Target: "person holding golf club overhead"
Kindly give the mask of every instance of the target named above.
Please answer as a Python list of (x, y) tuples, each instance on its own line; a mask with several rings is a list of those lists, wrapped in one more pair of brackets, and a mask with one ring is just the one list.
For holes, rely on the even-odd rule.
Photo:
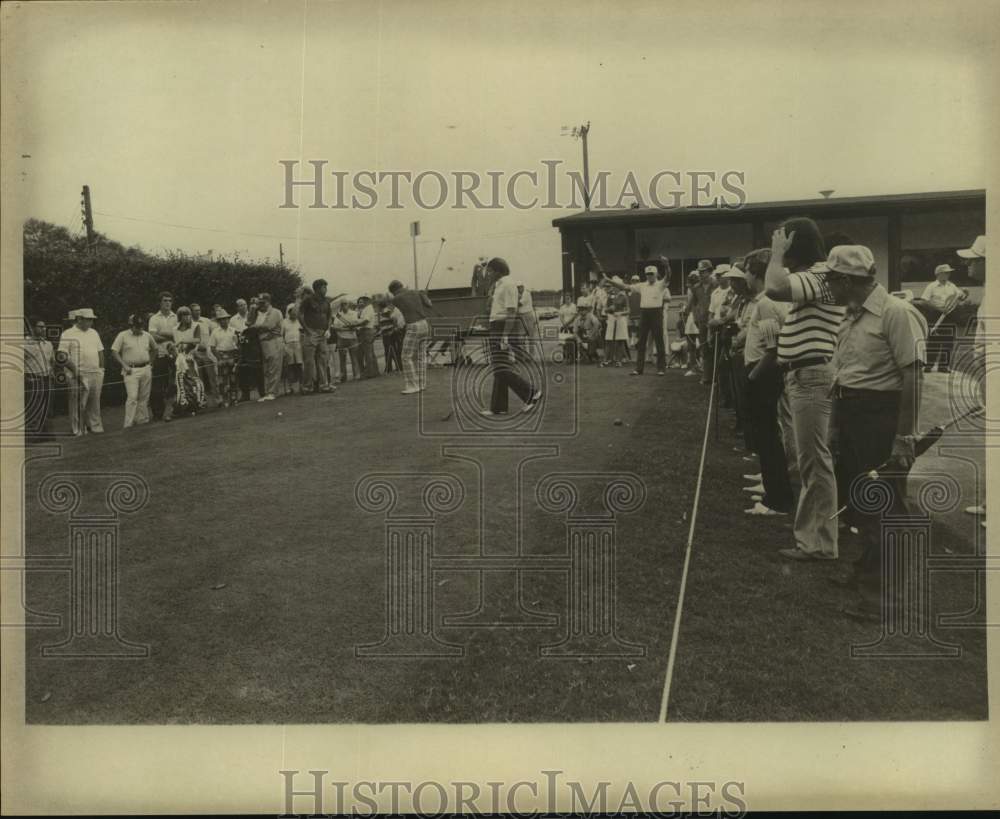
[(509, 338), (520, 333), (518, 313), (519, 299), (516, 283), (511, 280), (509, 267), (504, 259), (496, 257), (487, 262), (486, 269), (495, 282), (490, 312), (489, 337), (490, 363), (493, 376), (493, 384), (490, 409), (481, 411), (483, 415), (490, 416), (508, 413), (508, 391), (512, 389), (524, 403), (523, 412), (531, 411), (542, 398), (542, 390), (534, 391), (531, 385), (517, 373), (515, 367), (524, 355), (518, 353), (519, 345), (510, 343)]
[(431, 334), (427, 319), (433, 304), (425, 292), (407, 289), (400, 280), (392, 280), (387, 287), (393, 304), (402, 313), (405, 324), (405, 334), (402, 340), (402, 364), (405, 382), (402, 394), (408, 395), (417, 393), (426, 388), (427, 340)]
[(661, 376), (665, 375), (665, 352), (663, 328), (664, 304), (669, 302), (670, 296), (668, 281), (669, 263), (666, 271), (661, 276), (656, 265), (646, 265), (644, 270), (645, 282), (628, 285), (628, 290), (639, 294), (639, 305), (640, 309), (636, 368), (630, 375), (638, 376), (643, 374), (645, 364), (647, 339), (652, 335), (656, 350), (657, 373)]
[[(839, 584), (860, 593), (859, 604), (844, 609), (845, 614), (860, 619), (878, 619), (880, 615), (882, 556), (882, 534), (879, 514), (864, 513), (862, 500), (866, 495), (862, 483), (871, 471), (886, 468), (906, 473), (914, 463), (922, 378), (921, 347), (927, 336), (926, 320), (902, 300), (889, 294), (877, 280), (873, 255), (867, 247), (858, 245), (834, 246), (825, 262), (813, 269), (823, 273), (836, 303), (846, 305), (846, 315), (840, 326), (833, 362), (833, 414), (837, 427), (839, 446), (837, 474), (841, 500), (848, 506), (849, 520), (862, 536), (862, 552), (850, 575)], [(898, 480), (893, 492), (893, 504), (902, 505), (903, 482)]]

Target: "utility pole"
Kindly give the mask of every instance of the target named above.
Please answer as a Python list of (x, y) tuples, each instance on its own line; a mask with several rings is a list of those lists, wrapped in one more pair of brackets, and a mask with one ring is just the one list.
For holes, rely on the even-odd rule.
[(588, 141), (588, 136), (590, 128), (589, 120), (585, 125), (580, 126), (579, 131), (582, 142), (583, 160), (584, 190), (584, 196), (585, 210), (590, 210), (589, 164)]
[(417, 238), (420, 234), (420, 221), (413, 221), (410, 227), (410, 231), (412, 240), (413, 256), (414, 288), (415, 290), (419, 290), (417, 261)]
[(583, 172), (584, 190), (583, 194), (584, 198), (585, 210), (590, 210), (589, 162), (588, 139), (590, 127), (590, 120), (581, 125), (572, 127), (566, 126), (562, 126), (562, 135), (581, 139), (583, 154)]
[(95, 244), (95, 240), (91, 202), (89, 185), (84, 185), (82, 189), (82, 203), (83, 223), (87, 233), (87, 239), (88, 249), (94, 250)]
[(279, 243), (279, 258), (280, 264), (283, 268), (284, 264), (283, 247), (282, 243)]

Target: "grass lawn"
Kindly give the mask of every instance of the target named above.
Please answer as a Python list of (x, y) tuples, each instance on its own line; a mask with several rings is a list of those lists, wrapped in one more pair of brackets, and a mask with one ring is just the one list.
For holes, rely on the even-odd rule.
[[(628, 659), (553, 659), (539, 656), (539, 646), (559, 642), (565, 626), (438, 629), (441, 639), (466, 647), (464, 656), (441, 659), (357, 658), (354, 646), (378, 642), (385, 632), (385, 539), (382, 515), (359, 509), (354, 496), (355, 481), (369, 472), (452, 472), (461, 478), (469, 492), (464, 503), (437, 523), (435, 554), (463, 557), (510, 547), (518, 504), (511, 470), (525, 450), (483, 450), (485, 469), (494, 479), (481, 499), (475, 464), (442, 455), (442, 446), (488, 442), (461, 436), (455, 419), (444, 422), (451, 370), (432, 370), (423, 405), (426, 435), (418, 435), (417, 400), (399, 395), (400, 378), (346, 384), (334, 395), (285, 398), (63, 443), (59, 457), (38, 457), (27, 464), (27, 553), (32, 556), (66, 553), (67, 517), (44, 512), (35, 497), (39, 481), (54, 471), (126, 471), (141, 474), (150, 487), (149, 503), (121, 524), (119, 609), (122, 637), (151, 647), (147, 660), (42, 659), (40, 647), (63, 640), (66, 631), (37, 629), (27, 631), (26, 705), (28, 722), (42, 724), (603, 721), (656, 721), (660, 705), (704, 425), (707, 389), (674, 369), (665, 377), (628, 378), (627, 370), (586, 367), (578, 371), (578, 436), (558, 437), (574, 413), (568, 382), (552, 389), (542, 427), (518, 445), (558, 447), (558, 457), (525, 462), (520, 496), (524, 554), (557, 555), (566, 552), (563, 518), (539, 508), (532, 489), (549, 472), (632, 472), (642, 477), (648, 498), (641, 510), (619, 516), (617, 532), (617, 619), (620, 638), (645, 646), (646, 656)], [(720, 440), (710, 442), (669, 715), (679, 721), (931, 720), (987, 718), (985, 637), (981, 617), (966, 628), (935, 629), (936, 637), (963, 647), (957, 660), (851, 660), (850, 645), (876, 640), (880, 629), (848, 621), (838, 612), (845, 595), (826, 581), (857, 553), (849, 542), (838, 564), (786, 564), (775, 552), (790, 542), (790, 521), (744, 517), (743, 473), (758, 469), (741, 459), (724, 415)], [(434, 573), (435, 618), (476, 609), (479, 573), (465, 570)], [(558, 572), (526, 572), (521, 597), (529, 610), (560, 615), (566, 608), (567, 580)], [(940, 614), (974, 608), (975, 573), (957, 572), (932, 576), (932, 610)], [(931, 551), (975, 555), (978, 524), (958, 511), (936, 522)], [(68, 584), (63, 574), (30, 573), (27, 582), (29, 606), (39, 612), (65, 612)], [(586, 489), (581, 502), (593, 506), (600, 490)]]

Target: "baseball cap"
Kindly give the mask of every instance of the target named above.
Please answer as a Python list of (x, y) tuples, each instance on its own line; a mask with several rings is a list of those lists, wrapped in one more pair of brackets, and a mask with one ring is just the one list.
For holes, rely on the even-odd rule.
[(745, 279), (745, 273), (736, 266), (727, 266), (727, 268), (721, 275), (722, 278), (740, 279)]
[(714, 274), (718, 276), (722, 276), (731, 269), (731, 265), (723, 263), (715, 267)]
[(875, 265), (873, 256), (869, 248), (859, 245), (840, 245), (831, 249), (826, 261), (816, 265), (817, 269), (824, 271), (830, 271), (860, 277), (871, 277), (875, 275)]
[(980, 235), (975, 240), (971, 247), (967, 249), (961, 249), (956, 252), (958, 256), (969, 259), (976, 258), (986, 258), (986, 239), (985, 235)]
[(699, 271), (703, 270), (707, 270), (711, 271), (713, 269), (713, 265), (711, 261), (707, 259), (703, 259), (698, 262), (697, 268)]
[(656, 265), (647, 265), (644, 269), (644, 273), (647, 274), (651, 273), (656, 274), (658, 271)]
[(948, 264), (941, 264), (936, 267), (934, 271), (935, 276), (940, 273), (948, 273), (955, 272), (954, 268)]

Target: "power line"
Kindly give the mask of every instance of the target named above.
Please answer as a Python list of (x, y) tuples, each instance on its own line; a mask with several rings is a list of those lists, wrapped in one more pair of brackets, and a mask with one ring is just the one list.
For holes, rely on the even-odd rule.
[[(337, 244), (346, 244), (366, 246), (374, 244), (409, 244), (409, 240), (352, 240), (311, 237), (299, 237), (275, 234), (265, 234), (180, 224), (145, 218), (121, 216), (95, 210), (94, 213), (108, 218), (159, 225), (181, 229), (261, 238), (310, 241)], [(476, 241), (487, 238), (496, 238), (553, 232), (549, 226), (544, 228), (528, 229), (456, 237), (453, 241)], [(418, 242), (422, 244), (432, 244), (436, 240), (429, 239)]]
[(93, 212), (108, 218), (159, 225), (182, 229), (231, 235), (235, 235), (284, 240), (297, 240), (312, 241), (339, 244), (368, 245), (375, 244), (408, 244), (409, 240), (354, 240), (332, 239), (313, 237), (299, 237), (275, 234), (265, 234), (208, 227), (186, 225), (136, 217), (121, 216), (98, 211)]

